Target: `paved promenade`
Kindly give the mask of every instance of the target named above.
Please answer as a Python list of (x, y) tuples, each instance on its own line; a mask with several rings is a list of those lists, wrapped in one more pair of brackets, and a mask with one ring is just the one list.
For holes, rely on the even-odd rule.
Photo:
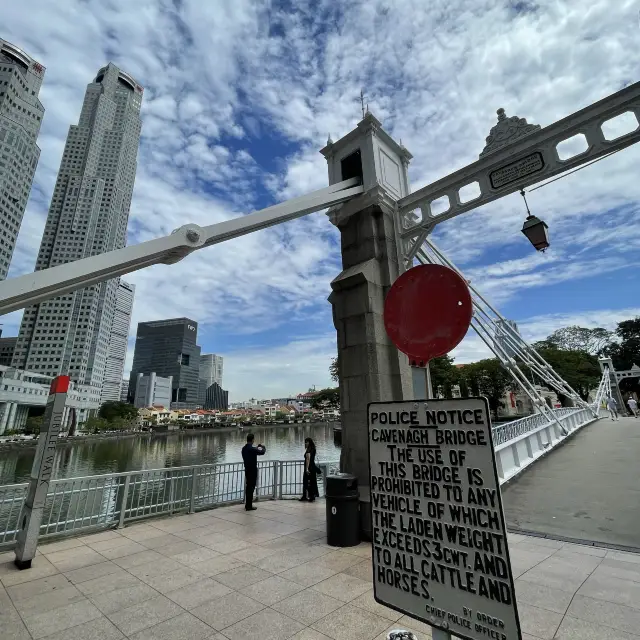
[[(258, 510), (248, 514), (236, 506), (148, 521), (119, 530), (42, 545), (31, 570), (20, 572), (12, 566), (13, 553), (0, 555), (0, 639), (5, 640), (47, 639), (52, 640), (284, 640), (384, 640), (387, 631), (398, 627), (412, 629), (420, 640), (431, 637), (430, 628), (375, 603), (372, 596), (370, 545), (340, 550), (324, 544), (324, 501), (315, 504), (281, 501), (258, 503)], [(510, 547), (524, 639), (599, 640), (640, 640), (640, 555), (582, 546), (510, 534)]]
[(582, 429), (563, 445), (536, 463), (503, 491), (504, 509), (509, 527), (526, 531), (640, 549), (640, 419), (622, 418), (618, 421), (603, 419)]

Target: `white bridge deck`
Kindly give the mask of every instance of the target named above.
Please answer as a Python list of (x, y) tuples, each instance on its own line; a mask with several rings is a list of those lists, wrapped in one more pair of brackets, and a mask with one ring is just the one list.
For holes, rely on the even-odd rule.
[[(192, 514), (155, 519), (119, 529), (42, 545), (31, 569), (20, 572), (13, 565), (13, 552), (0, 555), (0, 639), (113, 640), (124, 638), (143, 640), (384, 640), (387, 630), (402, 628), (414, 630), (419, 640), (430, 637), (430, 628), (375, 603), (372, 594), (370, 547), (367, 543), (351, 549), (335, 549), (324, 544), (325, 501), (313, 504), (294, 501), (260, 501), (257, 511), (248, 514), (238, 505)], [(640, 637), (640, 555), (512, 534), (508, 536), (524, 640), (546, 639), (579, 640), (632, 640)]]

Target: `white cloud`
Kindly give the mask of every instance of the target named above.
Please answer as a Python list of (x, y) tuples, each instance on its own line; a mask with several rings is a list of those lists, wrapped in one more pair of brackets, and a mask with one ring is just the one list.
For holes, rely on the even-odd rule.
[[(57, 6), (43, 0), (27, 0), (3, 6), (1, 36), (25, 49), (48, 67), (41, 96), (47, 110), (39, 140), (42, 154), (10, 274), (28, 273), (33, 267), (69, 124), (76, 123), (86, 85), (109, 59), (132, 73), (144, 87), (142, 144), (130, 223), (130, 244), (163, 235), (188, 222), (209, 225), (267, 204), (265, 193), (284, 199), (327, 185), (326, 165), (318, 152), (330, 133), (335, 141), (360, 120), (358, 93), (363, 87), (369, 107), (414, 155), (409, 174), (416, 189), (477, 159), (499, 107), (544, 127), (637, 79), (640, 57), (637, 46), (637, 11), (633, 4), (592, 0), (545, 3), (463, 0), (455, 4), (373, 0), (354, 1), (346, 5), (324, 0), (290, 11), (265, 1), (236, 0), (232, 3), (156, 0), (136, 4), (122, 0), (69, 0)], [(330, 281), (341, 270), (337, 232), (321, 214), (204, 250), (173, 266), (157, 266), (128, 276), (137, 286), (134, 322), (188, 314), (200, 323), (202, 337), (233, 336), (236, 345), (251, 345), (251, 335), (299, 320), (286, 345), (238, 348), (226, 354), (227, 385), (235, 395), (270, 395), (272, 384), (287, 392), (314, 382), (325, 375), (334, 343), (304, 324), (326, 307)], [(545, 256), (524, 253), (527, 242), (520, 233), (525, 208), (516, 194), (448, 222), (436, 231), (436, 240), (482, 291), (499, 304), (521, 300), (529, 289), (553, 283), (576, 281), (588, 288), (591, 277), (637, 264), (640, 232), (636, 223), (640, 184), (636, 176), (640, 150), (634, 147), (529, 195), (530, 209), (550, 224), (552, 247)], [(519, 319), (532, 336), (576, 314), (569, 306), (564, 315)], [(481, 343), (469, 337), (457, 350), (460, 358), (483, 354)], [(286, 371), (278, 365), (292, 344), (307, 353), (309, 360), (292, 358)], [(594, 311), (591, 317), (618, 316), (629, 310)], [(260, 375), (248, 371), (242, 358), (260, 363)], [(4, 319), (6, 327), (16, 326), (16, 313)], [(272, 153), (268, 146), (274, 139), (284, 143)], [(327, 312), (326, 336), (334, 335)]]

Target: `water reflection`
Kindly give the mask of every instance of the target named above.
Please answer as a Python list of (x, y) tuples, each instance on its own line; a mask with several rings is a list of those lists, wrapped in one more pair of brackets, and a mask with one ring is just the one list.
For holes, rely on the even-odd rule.
[[(135, 438), (83, 442), (57, 449), (54, 464), (54, 478), (86, 476), (137, 470), (241, 461), (241, 448), (244, 444), (249, 428), (242, 431), (193, 435), (169, 435), (157, 437), (146, 435)], [(337, 460), (340, 456), (340, 447), (334, 443), (333, 425), (324, 423), (299, 425), (275, 428), (254, 428), (255, 443), (263, 443), (268, 449), (262, 460), (285, 460), (302, 459), (305, 437), (313, 437), (317, 447), (319, 462)], [(0, 452), (0, 485), (26, 482), (29, 477), (36, 448), (25, 450)]]

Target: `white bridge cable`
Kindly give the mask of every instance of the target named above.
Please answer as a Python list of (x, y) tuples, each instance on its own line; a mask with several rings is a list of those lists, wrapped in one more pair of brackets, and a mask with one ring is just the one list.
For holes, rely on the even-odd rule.
[[(471, 326), (508, 371), (522, 390), (529, 396), (537, 410), (545, 414), (550, 420), (559, 424), (564, 432), (564, 428), (553, 412), (549, 409), (545, 400), (518, 365), (515, 359), (506, 351), (505, 346), (516, 355), (544, 382), (561, 394), (570, 398), (577, 406), (593, 410), (553, 369), (506, 321), (496, 309), (469, 283), (474, 310)], [(437, 248), (431, 241), (425, 241), (415, 257), (423, 264), (439, 264), (451, 268), (468, 282), (462, 273)], [(498, 335), (502, 340), (502, 344), (496, 339)]]
[[(500, 336), (540, 378), (544, 382), (560, 393), (570, 398), (579, 406), (589, 409), (589, 406), (570, 385), (559, 376), (550, 364), (513, 329), (502, 315), (484, 297), (472, 284), (467, 281), (472, 294), (475, 311), (484, 316), (494, 329), (495, 334)], [(431, 241), (427, 240), (422, 247), (423, 254), (425, 249), (430, 250), (438, 262), (455, 270), (464, 279), (464, 275)], [(496, 316), (497, 320), (490, 315)]]

